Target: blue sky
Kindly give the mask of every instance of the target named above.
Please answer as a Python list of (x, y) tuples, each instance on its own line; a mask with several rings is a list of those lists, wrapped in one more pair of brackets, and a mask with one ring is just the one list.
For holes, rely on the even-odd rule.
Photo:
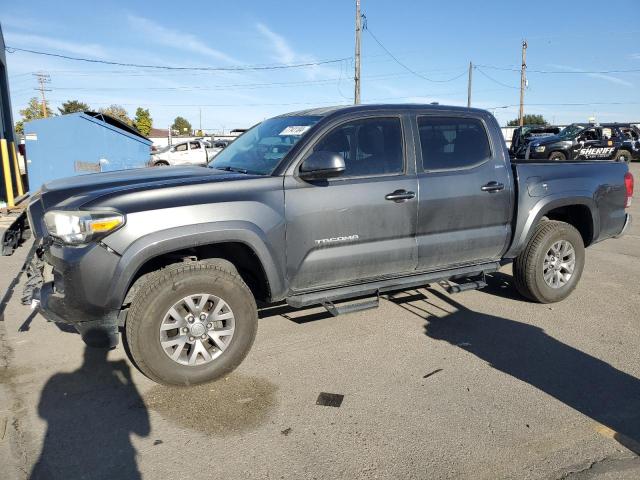
[[(114, 103), (124, 105), (132, 115), (137, 106), (149, 107), (156, 127), (167, 127), (176, 115), (186, 116), (197, 129), (202, 114), (202, 128), (215, 130), (245, 127), (272, 115), (315, 105), (351, 103), (353, 98), (354, 0), (313, 1), (166, 2), (104, 1), (99, 2), (51, 1), (10, 2), (4, 0), (0, 13), (6, 43), (10, 46), (115, 62), (184, 66), (218, 66), (292, 64), (344, 58), (348, 60), (313, 67), (264, 71), (218, 72), (162, 71), (85, 63), (18, 52), (7, 54), (14, 116), (36, 92), (32, 72), (45, 71), (51, 75), (49, 98), (54, 108), (67, 99), (81, 99), (96, 109)], [(556, 123), (584, 121), (594, 114), (599, 121), (640, 121), (640, 72), (600, 73), (575, 73), (581, 71), (640, 70), (640, 24), (628, 21), (640, 12), (637, 0), (620, 0), (609, 5), (596, 1), (530, 2), (520, 11), (513, 1), (457, 1), (453, 2), (361, 0), (370, 30), (403, 64), (433, 81), (411, 74), (387, 55), (367, 32), (363, 32), (362, 63), (362, 103), (433, 102), (465, 106), (468, 61), (481, 66), (474, 73), (473, 105), (493, 111), (502, 124), (517, 116), (519, 72), (520, 46), (523, 37), (529, 41), (528, 69), (572, 73), (529, 73), (526, 113), (540, 113)], [(599, 105), (558, 105), (577, 103), (603, 103)]]

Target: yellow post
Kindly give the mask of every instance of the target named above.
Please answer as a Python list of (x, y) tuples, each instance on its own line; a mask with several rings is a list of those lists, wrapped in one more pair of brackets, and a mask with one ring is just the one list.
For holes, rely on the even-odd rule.
[(0, 154), (2, 158), (2, 170), (5, 182), (7, 207), (10, 208), (15, 206), (14, 199), (10, 165), (6, 139), (0, 139)]
[(15, 170), (16, 184), (18, 192), (18, 196), (22, 196), (24, 194), (24, 190), (19, 165), (18, 158), (14, 142), (11, 142), (11, 148), (13, 156), (13, 161)]

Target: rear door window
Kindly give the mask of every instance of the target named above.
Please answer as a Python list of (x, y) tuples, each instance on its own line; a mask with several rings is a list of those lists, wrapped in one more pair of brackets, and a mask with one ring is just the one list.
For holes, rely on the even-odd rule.
[(418, 118), (418, 125), (424, 170), (439, 170), (468, 168), (482, 163), (491, 156), (491, 151), (488, 136), (483, 124), (480, 120), (471, 118), (448, 118), (424, 116)]

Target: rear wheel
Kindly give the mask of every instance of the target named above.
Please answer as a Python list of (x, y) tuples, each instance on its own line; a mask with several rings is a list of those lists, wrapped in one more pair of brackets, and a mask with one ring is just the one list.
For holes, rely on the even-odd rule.
[(624, 162), (629, 163), (631, 160), (631, 153), (625, 150), (619, 150), (616, 155), (615, 158), (616, 161)]
[(188, 385), (206, 382), (222, 377), (238, 366), (251, 348), (257, 329), (257, 310), (253, 295), (232, 264), (224, 260), (212, 260), (173, 265), (150, 275), (134, 294), (126, 324), (126, 340), (132, 361), (147, 377), (159, 383), (179, 385)]
[(164, 167), (169, 166), (169, 163), (165, 161), (159, 161), (153, 164), (154, 167)]
[(549, 157), (549, 160), (552, 161), (564, 161), (566, 160), (566, 156), (564, 153), (560, 152), (552, 152)]
[(576, 286), (581, 276), (584, 266), (585, 257), (583, 240), (579, 232), (572, 226), (566, 223), (557, 221), (542, 221), (537, 227), (525, 250), (517, 257), (513, 265), (513, 274), (517, 290), (524, 296), (532, 300), (542, 303), (552, 303), (562, 300), (568, 296)]

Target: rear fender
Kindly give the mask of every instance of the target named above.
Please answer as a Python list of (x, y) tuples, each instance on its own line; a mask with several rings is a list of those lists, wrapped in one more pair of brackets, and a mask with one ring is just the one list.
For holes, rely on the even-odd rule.
[[(597, 208), (595, 201), (587, 192), (571, 192), (552, 195), (541, 198), (528, 209), (526, 205), (521, 205), (519, 215), (527, 214), (525, 221), (518, 221), (511, 246), (504, 256), (506, 258), (514, 258), (525, 248), (532, 236), (536, 226), (547, 213), (556, 208), (575, 205), (583, 205), (587, 207), (591, 213), (593, 238), (594, 240), (598, 238), (600, 230), (599, 218), (596, 214)], [(530, 197), (531, 200), (536, 200)]]

